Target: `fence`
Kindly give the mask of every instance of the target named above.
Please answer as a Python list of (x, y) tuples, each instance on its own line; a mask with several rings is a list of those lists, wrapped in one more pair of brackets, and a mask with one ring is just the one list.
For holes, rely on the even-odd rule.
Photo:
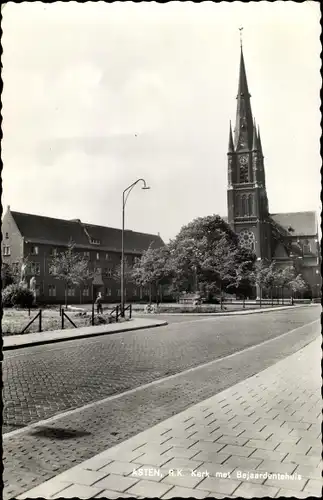
[(71, 323), (74, 328), (77, 328), (77, 324), (76, 326), (75, 324), (65, 312), (64, 308), (62, 308), (60, 307), (61, 325), (61, 329), (64, 329), (65, 318)]
[[(38, 332), (42, 332), (42, 310), (40, 309), (36, 316), (30, 321), (24, 329), (20, 332), (21, 334), (25, 333), (25, 332), (32, 324), (37, 318), (39, 319), (38, 328)], [(30, 315), (30, 308), (29, 310), (29, 317)]]

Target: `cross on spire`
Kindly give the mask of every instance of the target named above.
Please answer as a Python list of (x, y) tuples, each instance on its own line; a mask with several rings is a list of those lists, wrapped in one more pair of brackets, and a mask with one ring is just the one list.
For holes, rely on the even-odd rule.
[(240, 36), (240, 46), (242, 49), (242, 32), (244, 28), (242, 27), (239, 28)]

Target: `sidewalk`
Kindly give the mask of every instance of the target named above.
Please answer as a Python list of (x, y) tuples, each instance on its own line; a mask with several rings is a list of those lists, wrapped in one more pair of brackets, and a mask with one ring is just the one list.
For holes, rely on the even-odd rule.
[(136, 318), (129, 321), (120, 323), (113, 323), (106, 325), (83, 327), (69, 329), (49, 331), (17, 335), (3, 336), (3, 350), (13, 349), (63, 341), (108, 334), (118, 333), (156, 327), (167, 325), (167, 322), (151, 318)]
[(42, 497), (46, 499), (69, 498), (104, 498), (114, 499), (119, 497), (146, 498), (153, 497), (163, 499), (176, 497), (189, 498), (237, 498), (287, 497), (306, 498), (312, 496), (321, 497), (322, 480), (321, 439), (321, 336), (303, 349), (256, 375), (96, 456), (19, 496), (18, 499)]
[[(195, 313), (189, 312), (180, 313), (176, 312), (169, 312), (165, 313), (156, 311), (156, 314), (160, 316), (170, 316), (168, 315), (177, 316), (185, 316), (189, 315), (194, 316), (202, 316), (219, 317), (223, 316), (244, 315), (257, 314), (276, 311), (284, 310), (293, 308), (293, 309), (302, 307), (306, 307), (317, 306), (317, 304), (300, 304), (302, 305), (274, 306), (275, 307), (268, 306), (263, 306), (262, 308), (258, 307), (257, 309), (243, 309), (234, 311), (222, 312), (198, 312), (200, 313), (194, 312)], [(134, 314), (139, 313), (141, 317), (145, 313), (137, 311), (134, 311)]]

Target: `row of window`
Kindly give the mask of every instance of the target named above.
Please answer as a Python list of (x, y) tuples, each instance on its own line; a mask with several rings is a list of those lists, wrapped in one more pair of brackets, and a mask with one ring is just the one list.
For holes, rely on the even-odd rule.
[(253, 201), (253, 195), (251, 194), (248, 195), (245, 194), (241, 195), (237, 195), (236, 202), (236, 215), (241, 217), (248, 216), (252, 216), (254, 212)]
[[(5, 256), (9, 256), (11, 255), (10, 246), (6, 245), (4, 246), (3, 247), (3, 255)], [(33, 255), (39, 255), (39, 247), (37, 246), (32, 246), (31, 249), (30, 254)], [(57, 256), (58, 252), (57, 248), (52, 248), (50, 252), (50, 256), (54, 257)], [(109, 253), (105, 253), (104, 255), (104, 259), (108, 261), (112, 260), (111, 254)], [(83, 254), (84, 258), (89, 259), (90, 259), (90, 251), (84, 251)], [(95, 256), (95, 260), (100, 260), (102, 255), (98, 252), (96, 252)], [(126, 258), (129, 259), (129, 257)]]
[[(48, 293), (50, 297), (56, 297), (56, 285), (48, 285)], [(67, 291), (67, 295), (70, 297), (74, 297), (76, 293), (76, 289), (72, 287), (68, 287)], [(85, 297), (90, 297), (90, 287), (84, 287), (82, 290), (82, 296)], [(110, 288), (105, 288), (105, 296), (112, 296), (112, 289)], [(136, 289), (132, 289), (132, 296), (136, 297), (137, 295), (138, 297), (138, 291), (140, 294), (140, 290)], [(143, 288), (142, 293), (144, 296), (148, 295), (148, 290)], [(36, 287), (36, 295), (39, 295), (40, 288), (38, 284)], [(119, 298), (121, 295), (121, 290), (117, 289), (116, 293)], [(125, 292), (126, 294), (126, 289)]]

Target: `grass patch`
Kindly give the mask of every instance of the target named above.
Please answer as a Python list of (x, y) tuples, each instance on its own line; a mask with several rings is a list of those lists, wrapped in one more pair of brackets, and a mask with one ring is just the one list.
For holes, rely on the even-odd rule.
[[(27, 310), (11, 308), (9, 309), (4, 309), (2, 319), (2, 332), (4, 336), (19, 334), (38, 313), (40, 309), (30, 309), (30, 317)], [(57, 309), (51, 308), (53, 309), (42, 309), (42, 331), (46, 331), (61, 330), (61, 319), (58, 307)], [(68, 315), (77, 327), (91, 326), (91, 315), (82, 316), (77, 312), (67, 312)], [(39, 324), (39, 319), (37, 318), (24, 333), (29, 333), (38, 332)], [(64, 329), (74, 328), (73, 327), (66, 317), (64, 320)], [(108, 315), (103, 315), (103, 317), (106, 321), (106, 325), (109, 322)]]

